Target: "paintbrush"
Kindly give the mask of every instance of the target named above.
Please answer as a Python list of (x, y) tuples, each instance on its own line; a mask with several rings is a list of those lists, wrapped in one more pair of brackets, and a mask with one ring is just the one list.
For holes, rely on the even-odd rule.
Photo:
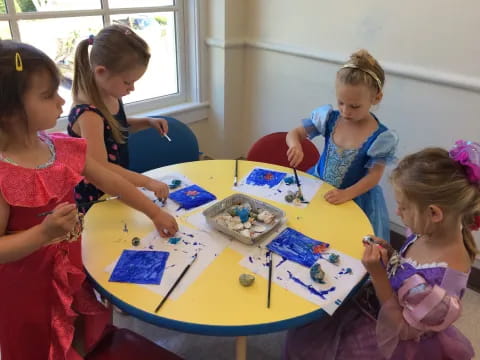
[(154, 313), (158, 312), (158, 311), (165, 302), (181, 280), (187, 272), (196, 259), (198, 254), (196, 252), (191, 261), (184, 269), (180, 275), (172, 286), (168, 291), (166, 295), (155, 309)]
[(269, 266), (268, 281), (267, 300), (267, 308), (270, 308), (271, 288), (272, 276), (272, 266), (273, 260), (272, 253), (273, 252), (269, 251), (269, 261), (268, 268)]
[[(92, 205), (96, 203), (103, 202), (111, 200), (114, 200), (119, 198), (119, 196), (112, 196), (114, 197), (109, 197), (104, 199), (100, 199), (92, 201), (81, 203), (77, 204), (77, 209), (80, 209), (86, 206)], [(36, 215), (39, 216), (39, 217), (48, 215), (53, 213), (53, 209), (52, 211), (43, 212)]]
[(238, 159), (236, 159), (235, 162), (235, 167), (234, 180), (234, 184), (235, 188), (237, 186), (238, 174)]
[(301, 186), (297, 172), (296, 168), (293, 168), (295, 179), (298, 189), (298, 193), (299, 197), (302, 202), (304, 201), (303, 195), (301, 190)]

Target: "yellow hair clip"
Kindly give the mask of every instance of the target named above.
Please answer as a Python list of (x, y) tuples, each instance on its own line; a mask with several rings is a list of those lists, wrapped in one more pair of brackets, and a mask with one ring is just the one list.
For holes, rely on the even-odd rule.
[(16, 71), (20, 72), (23, 71), (23, 65), (21, 57), (19, 52), (16, 52), (15, 57), (15, 67)]

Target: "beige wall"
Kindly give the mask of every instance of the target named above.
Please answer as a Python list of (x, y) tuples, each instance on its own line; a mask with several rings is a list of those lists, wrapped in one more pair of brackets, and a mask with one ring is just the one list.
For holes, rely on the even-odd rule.
[[(453, 1), (435, 0), (393, 2), (378, 0), (331, 2), (312, 0), (210, 0), (208, 4), (220, 7), (209, 10), (211, 29), (209, 33), (210, 79), (214, 79), (211, 85), (213, 122), (212, 129), (223, 127), (223, 149), (215, 149), (222, 157), (243, 156), (254, 141), (265, 134), (275, 131), (285, 131), (293, 127), (315, 107), (328, 103), (335, 103), (334, 78), (339, 65), (348, 59), (350, 53), (362, 47), (367, 48), (385, 67), (387, 76), (384, 99), (375, 112), (386, 125), (397, 130), (400, 137), (399, 157), (428, 145), (450, 146), (457, 138), (480, 139), (480, 42), (476, 39), (480, 33), (480, 2), (476, 0)], [(395, 206), (390, 188), (384, 179), (383, 183), (393, 223), (401, 224), (393, 211)], [(225, 83), (219, 85), (222, 75)], [(223, 14), (223, 19), (218, 19), (219, 13)], [(223, 69), (218, 64), (223, 59)]]

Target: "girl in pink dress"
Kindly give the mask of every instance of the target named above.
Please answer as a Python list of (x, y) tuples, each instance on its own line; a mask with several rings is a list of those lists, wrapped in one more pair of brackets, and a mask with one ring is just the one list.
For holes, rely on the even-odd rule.
[(317, 321), (289, 331), (287, 338), (285, 358), (290, 359), (394, 359), (465, 360), (473, 358), (474, 352), (470, 342), (453, 325), (461, 313), (461, 299), (465, 290), (471, 265), (478, 253), (471, 231), (480, 229), (480, 144), (470, 142), (458, 141), (450, 152), (439, 148), (429, 148), (408, 156), (402, 160), (391, 176), (398, 207), (397, 213), (413, 233), (406, 241), (399, 253), (394, 252), (387, 242), (376, 237), (373, 244), (366, 243), (362, 262), (369, 273), (371, 281), (351, 300), (346, 303), (331, 317), (325, 316)]
[[(2, 360), (20, 359), (25, 360), (77, 360), (94, 347), (110, 323), (111, 312), (97, 301), (82, 268), (80, 235), (82, 231), (82, 222), (75, 205), (74, 188), (84, 177), (109, 194), (118, 195), (124, 202), (149, 216), (162, 236), (172, 236), (178, 229), (175, 220), (146, 198), (131, 184), (103, 167), (86, 155), (86, 143), (84, 139), (76, 139), (60, 134), (47, 134), (42, 131), (53, 127), (62, 111), (63, 99), (58, 95), (59, 73), (51, 59), (34, 47), (11, 41), (0, 41), (0, 179), (0, 347)], [(37, 214), (52, 211), (46, 217)]]

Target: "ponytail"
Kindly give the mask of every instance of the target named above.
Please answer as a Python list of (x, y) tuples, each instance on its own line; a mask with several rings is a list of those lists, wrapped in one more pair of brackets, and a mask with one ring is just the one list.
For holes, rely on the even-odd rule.
[(83, 39), (78, 45), (75, 54), (74, 78), (73, 82), (72, 93), (74, 102), (79, 102), (79, 94), (83, 92), (83, 95), (88, 97), (88, 99), (102, 114), (111, 128), (113, 137), (117, 143), (125, 143), (125, 139), (122, 133), (123, 128), (109, 111), (102, 99), (95, 81), (93, 70), (90, 63), (88, 51), (88, 47), (90, 43), (89, 39)]

